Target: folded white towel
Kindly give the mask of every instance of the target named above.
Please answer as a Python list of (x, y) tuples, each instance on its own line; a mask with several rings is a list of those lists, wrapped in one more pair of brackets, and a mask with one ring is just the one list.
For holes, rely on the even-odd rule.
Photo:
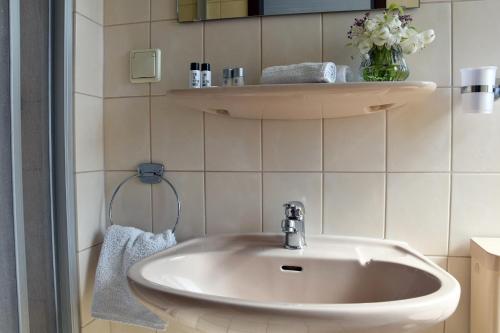
[(92, 310), (92, 317), (163, 330), (166, 323), (136, 300), (128, 284), (127, 275), (129, 268), (138, 261), (170, 247), (176, 244), (175, 236), (170, 230), (157, 235), (131, 227), (113, 225), (107, 229), (101, 251), (96, 273)]
[(262, 71), (261, 82), (263, 84), (282, 84), (305, 83), (334, 83), (336, 79), (336, 65), (331, 62), (327, 62), (323, 63), (305, 63), (283, 66), (275, 66), (266, 68)]
[(352, 71), (350, 67), (345, 65), (337, 65), (336, 68), (336, 83), (344, 83), (353, 81), (353, 75)]

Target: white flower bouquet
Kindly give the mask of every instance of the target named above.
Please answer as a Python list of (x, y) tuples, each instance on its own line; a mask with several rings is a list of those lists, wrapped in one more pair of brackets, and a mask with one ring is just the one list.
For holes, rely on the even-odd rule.
[[(402, 54), (412, 54), (422, 49), (426, 46), (434, 41), (436, 36), (432, 29), (420, 32), (410, 24), (414, 21), (410, 15), (405, 15), (402, 8), (392, 4), (387, 10), (382, 13), (371, 16), (370, 13), (366, 13), (362, 18), (355, 18), (354, 24), (349, 28), (348, 37), (351, 41), (350, 45), (356, 47), (364, 57), (364, 63), (362, 66), (363, 76), (365, 80), (372, 81), (383, 81), (404, 80), (410, 75)], [(370, 69), (378, 72), (365, 73), (367, 67), (377, 66)], [(384, 74), (384, 65), (390, 71)], [(404, 68), (395, 68), (399, 66)], [(397, 72), (401, 70), (404, 72)]]

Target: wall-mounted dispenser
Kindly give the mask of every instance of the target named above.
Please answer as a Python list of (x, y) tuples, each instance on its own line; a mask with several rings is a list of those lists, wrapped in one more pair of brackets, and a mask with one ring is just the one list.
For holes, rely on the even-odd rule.
[(496, 79), (497, 67), (495, 66), (484, 66), (486, 67), (468, 68), (461, 69), (461, 83), (462, 105), (464, 111), (470, 113), (492, 113), (495, 101), (500, 98), (500, 79)]

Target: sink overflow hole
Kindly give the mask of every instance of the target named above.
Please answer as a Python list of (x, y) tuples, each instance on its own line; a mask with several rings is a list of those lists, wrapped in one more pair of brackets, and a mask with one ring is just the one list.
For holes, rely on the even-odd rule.
[(281, 265), (281, 270), (284, 271), (301, 272), (303, 271), (303, 268), (299, 266), (297, 266), (283, 265), (282, 267)]

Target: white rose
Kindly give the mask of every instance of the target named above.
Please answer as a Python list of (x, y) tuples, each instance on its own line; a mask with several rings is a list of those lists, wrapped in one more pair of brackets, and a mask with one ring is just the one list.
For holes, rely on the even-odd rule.
[(372, 49), (373, 45), (373, 44), (370, 39), (364, 39), (358, 44), (358, 48), (361, 54), (366, 54)]
[(414, 39), (414, 40), (419, 49), (420, 49), (424, 48), (425, 44), (424, 39), (424, 35), (421, 33), (419, 33), (411, 37)]
[(391, 34), (388, 28), (387, 27), (383, 27), (377, 31), (374, 31), (371, 38), (373, 43), (374, 44), (378, 46), (383, 46), (389, 39), (391, 35)]
[(436, 36), (434, 30), (430, 29), (430, 30), (425, 31), (421, 33), (423, 40), (424, 44), (426, 45), (431, 43), (435, 40)]
[(366, 31), (371, 32), (375, 30), (377, 28), (378, 24), (375, 20), (371, 19), (368, 19), (365, 23), (365, 27)]
[(378, 14), (374, 16), (374, 21), (378, 24), (383, 23), (385, 22), (385, 18), (383, 14)]
[(412, 54), (418, 51), (418, 48), (416, 44), (409, 39), (408, 39), (400, 43), (400, 45), (402, 50), (405, 54)]
[(392, 47), (392, 46), (400, 44), (401, 41), (401, 37), (399, 35), (395, 34), (391, 34), (387, 40), (386, 44), (387, 44), (388, 47)]
[(418, 33), (412, 28), (407, 27), (403, 27), (401, 31), (401, 37), (404, 38), (409, 38), (414, 35)]
[(419, 33), (415, 33), (417, 34), (413, 34), (408, 38), (402, 42), (401, 41), (401, 46), (404, 53), (407, 54), (412, 54), (423, 48), (425, 46), (424, 42), (424, 38), (423, 34)]
[(391, 32), (395, 32), (399, 31), (402, 26), (402, 24), (398, 16), (391, 16), (393, 17), (388, 20), (387, 25)]

